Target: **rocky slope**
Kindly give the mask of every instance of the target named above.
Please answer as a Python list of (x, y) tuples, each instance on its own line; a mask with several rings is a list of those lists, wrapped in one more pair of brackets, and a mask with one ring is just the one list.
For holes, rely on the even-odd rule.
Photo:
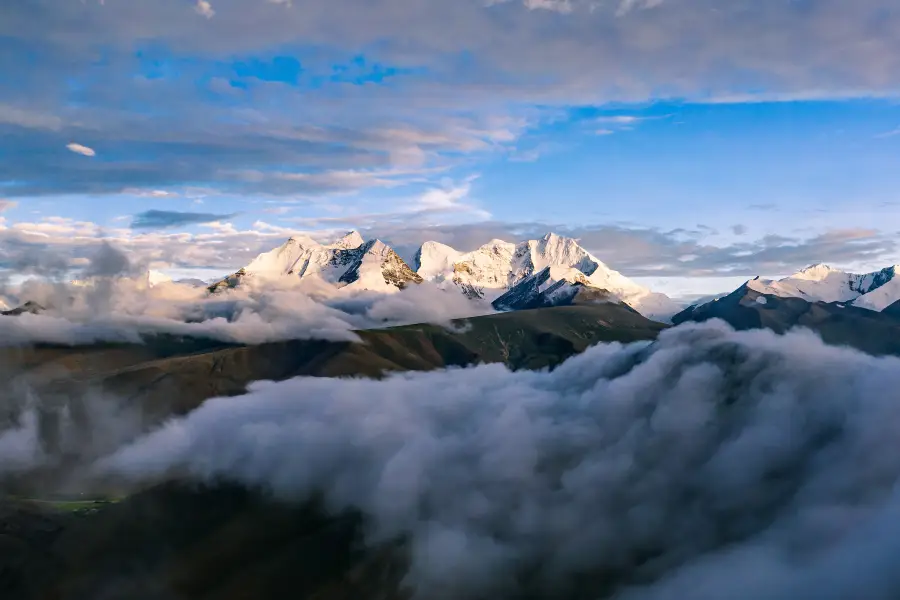
[(796, 327), (807, 328), (819, 334), (826, 343), (852, 347), (874, 355), (900, 355), (900, 309), (892, 308), (879, 312), (858, 307), (850, 303), (811, 301), (793, 296), (784, 296), (770, 293), (772, 287), (760, 284), (759, 280), (752, 280), (725, 297), (703, 304), (690, 307), (672, 318), (675, 324), (691, 321), (700, 322), (712, 319), (721, 319), (740, 330), (764, 328), (782, 333)]

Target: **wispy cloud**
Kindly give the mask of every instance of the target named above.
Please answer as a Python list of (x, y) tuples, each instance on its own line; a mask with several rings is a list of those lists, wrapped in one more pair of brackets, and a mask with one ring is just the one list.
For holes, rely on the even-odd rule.
[(14, 201), (4, 199), (0, 199), (0, 213), (4, 212), (8, 210), (17, 207), (18, 203)]
[(220, 214), (188, 212), (149, 210), (135, 215), (131, 223), (131, 229), (160, 229), (176, 227), (194, 224), (203, 224), (227, 220), (233, 218), (236, 214)]
[(885, 138), (894, 137), (900, 135), (900, 127), (874, 136), (877, 138)]
[(62, 119), (57, 116), (36, 111), (16, 106), (4, 104), (0, 104), (0, 124), (7, 124), (25, 128), (38, 129), (44, 129), (54, 131), (61, 129), (63, 123)]

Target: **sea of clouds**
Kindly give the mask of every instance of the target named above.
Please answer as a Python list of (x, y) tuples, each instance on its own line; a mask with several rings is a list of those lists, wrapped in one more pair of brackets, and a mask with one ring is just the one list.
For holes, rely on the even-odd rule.
[(563, 598), (579, 574), (603, 574), (577, 585), (596, 586), (596, 596), (627, 600), (889, 599), (900, 595), (900, 454), (895, 449), (900, 431), (900, 358), (876, 358), (848, 349), (827, 346), (811, 333), (736, 332), (721, 323), (682, 326), (665, 331), (655, 343), (597, 345), (550, 372), (512, 372), (499, 365), (395, 375), (383, 380), (301, 378), (279, 383), (259, 382), (245, 396), (215, 399), (94, 463), (95, 472), (143, 483), (178, 475), (205, 482), (227, 480), (263, 489), (286, 501), (302, 501), (321, 493), (332, 510), (355, 509), (368, 516), (370, 544), (401, 537), (410, 540), (411, 560), (407, 581), (421, 598), (519, 597), (523, 585), (536, 597)]

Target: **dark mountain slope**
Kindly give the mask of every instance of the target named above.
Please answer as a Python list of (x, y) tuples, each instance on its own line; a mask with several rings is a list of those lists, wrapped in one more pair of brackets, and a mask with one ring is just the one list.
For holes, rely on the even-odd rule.
[(331, 377), (348, 376), (378, 377), (393, 371), (428, 370), (450, 366), (503, 362), (513, 368), (549, 368), (596, 343), (614, 341), (627, 342), (653, 339), (665, 326), (646, 319), (628, 307), (620, 304), (598, 304), (513, 312), (457, 321), (451, 329), (435, 325), (416, 325), (358, 332), (361, 343), (300, 340), (245, 346), (228, 345), (212, 341), (161, 336), (150, 339), (146, 345), (102, 345), (74, 348), (47, 347), (4, 350), (0, 356), (8, 371), (16, 371), (48, 396), (71, 397), (90, 390), (121, 398), (129, 404), (140, 404), (152, 420), (189, 411), (211, 396), (241, 394), (249, 382), (260, 380), (281, 380), (302, 375)]
[(718, 300), (697, 306), (693, 306), (672, 318), (675, 324), (691, 321), (701, 322), (713, 319), (722, 319), (738, 330), (766, 328), (781, 334), (795, 327), (807, 328), (819, 334), (826, 343), (852, 347), (874, 355), (900, 355), (900, 309), (890, 307), (882, 313), (836, 303), (810, 302), (797, 298), (787, 298), (762, 294), (744, 285), (733, 293)]

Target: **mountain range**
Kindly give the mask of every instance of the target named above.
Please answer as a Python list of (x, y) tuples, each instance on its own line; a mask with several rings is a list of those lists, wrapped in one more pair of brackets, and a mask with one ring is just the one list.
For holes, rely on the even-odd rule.
[(578, 244), (577, 240), (550, 233), (539, 239), (516, 243), (494, 240), (471, 252), (462, 252), (438, 242), (426, 242), (417, 251), (412, 265), (407, 264), (392, 248), (379, 240), (365, 241), (355, 230), (332, 244), (321, 244), (307, 237), (292, 237), (279, 247), (258, 256), (246, 266), (208, 287), (214, 293), (248, 284), (263, 284), (274, 280), (315, 278), (341, 288), (389, 293), (427, 281), (445, 288), (456, 289), (469, 298), (491, 301), (497, 310), (514, 310), (572, 304), (577, 295), (579, 301), (622, 302), (651, 319), (665, 322), (682, 307), (670, 298), (639, 285), (609, 267)]

